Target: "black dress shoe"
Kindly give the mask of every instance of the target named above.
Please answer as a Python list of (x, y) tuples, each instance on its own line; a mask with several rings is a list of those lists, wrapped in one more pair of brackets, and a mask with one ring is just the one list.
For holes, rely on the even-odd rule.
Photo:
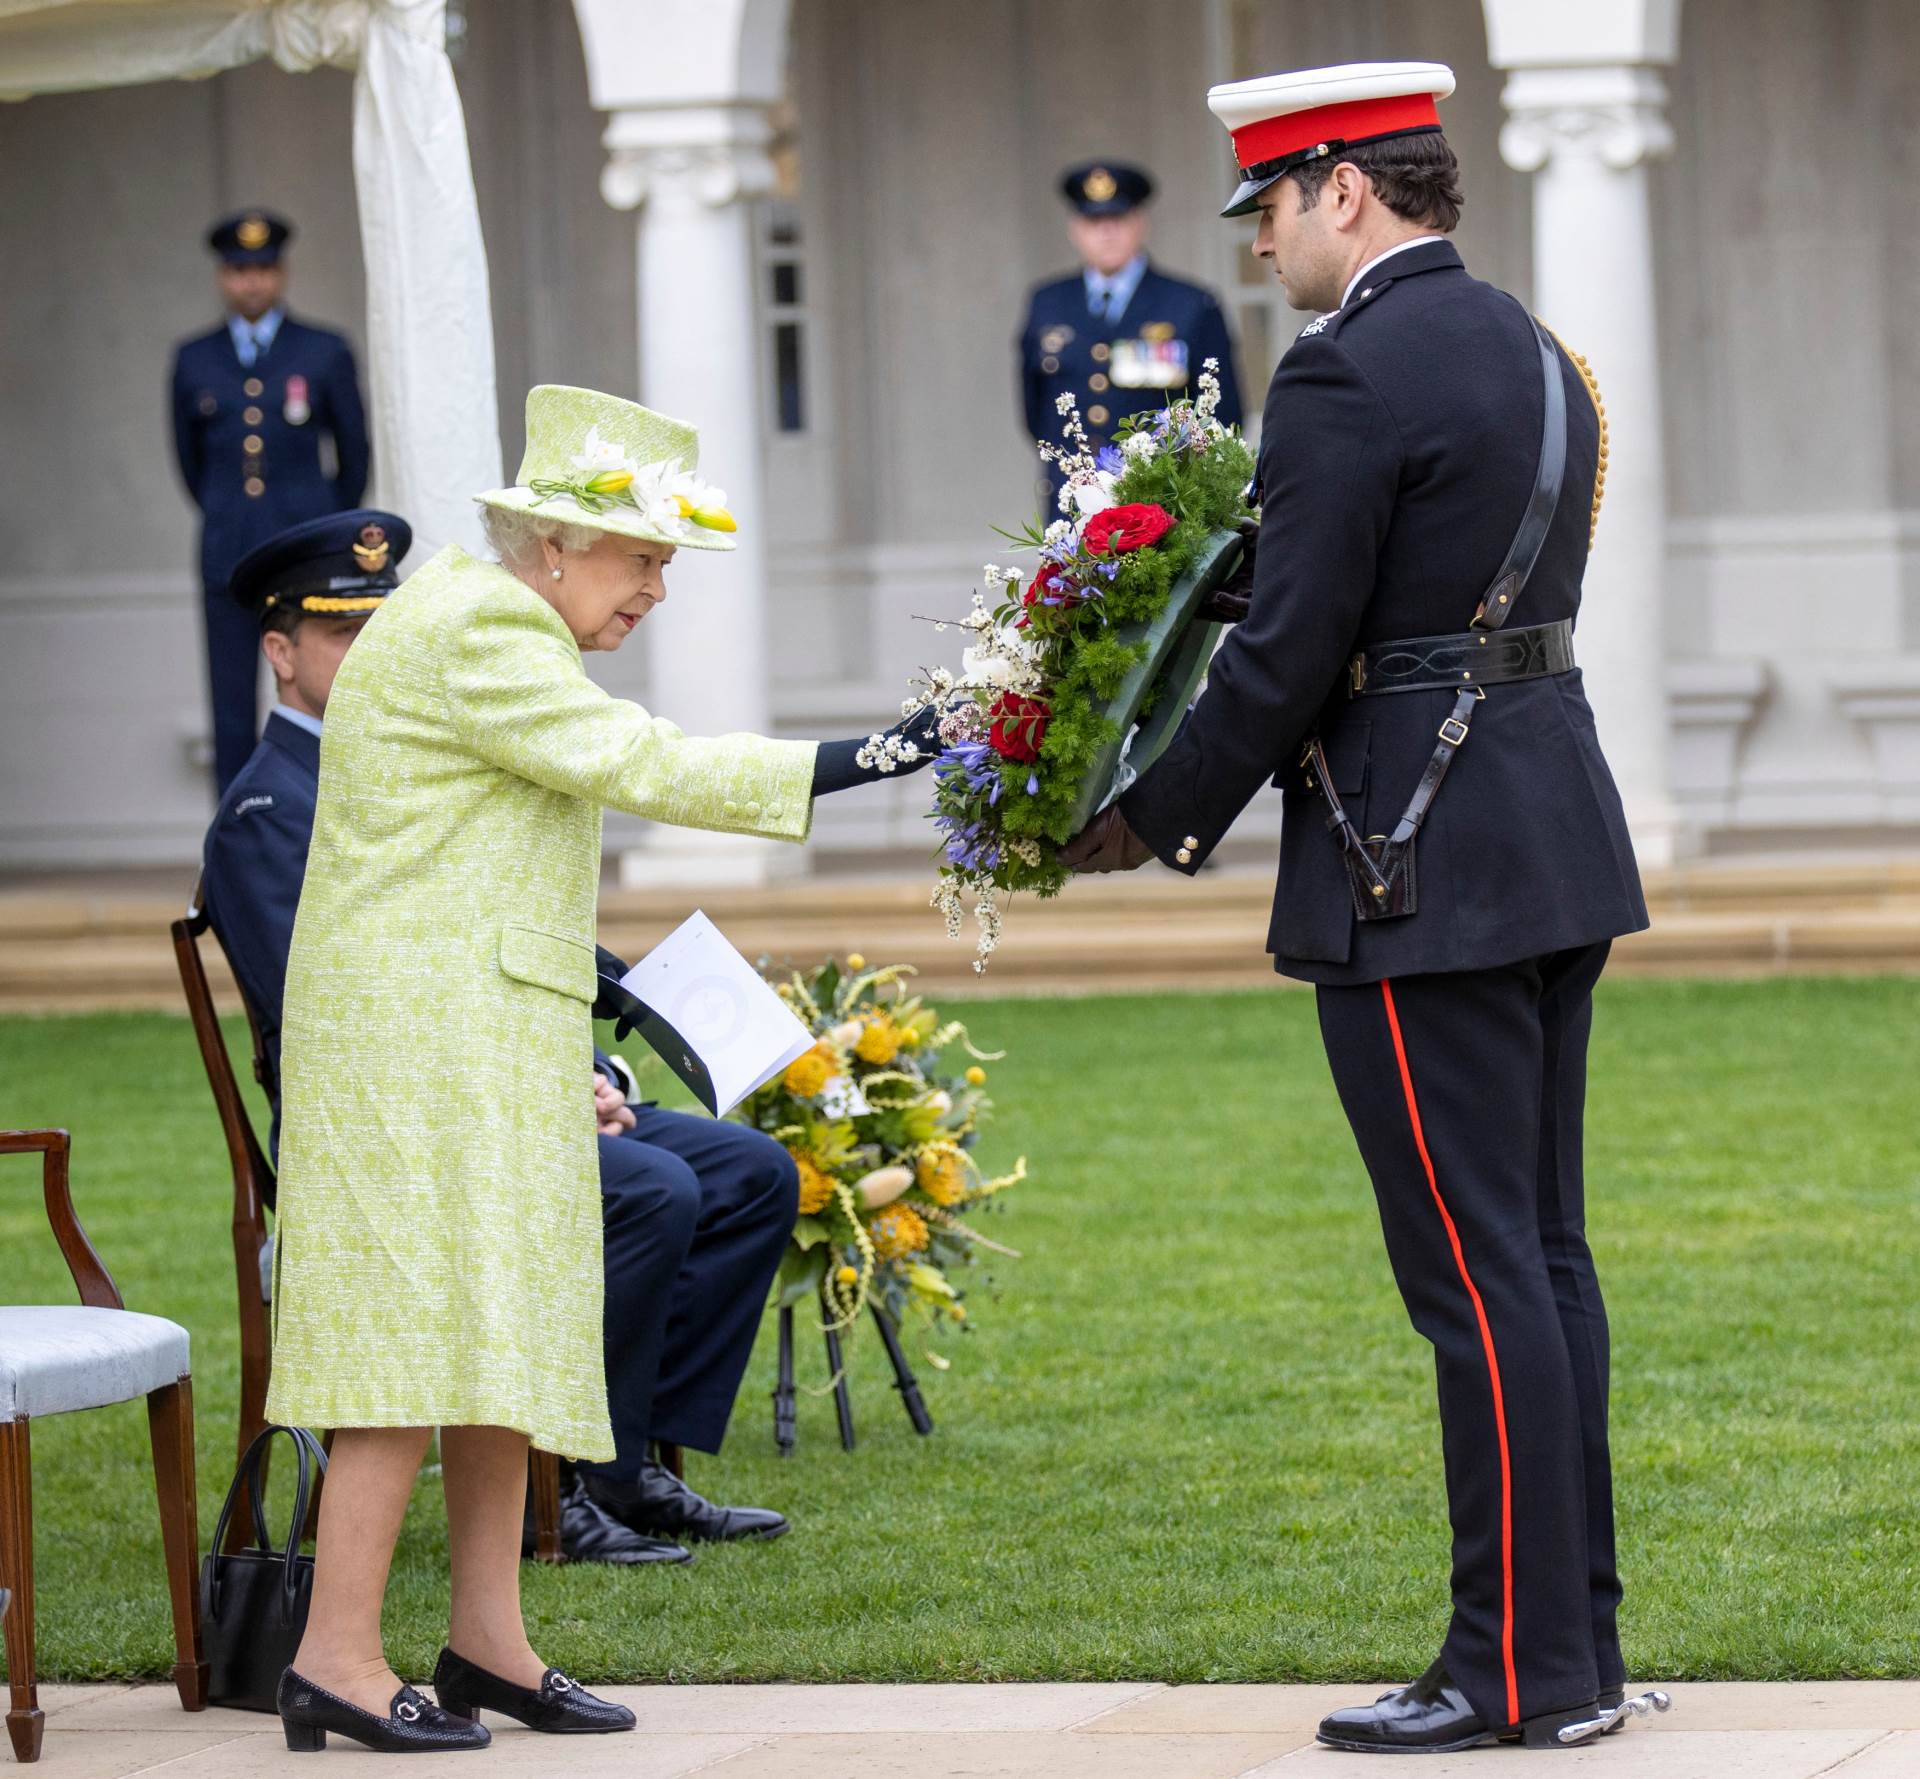
[[(561, 1552), (567, 1561), (635, 1565), (661, 1563), (683, 1565), (694, 1562), (694, 1553), (672, 1540), (636, 1531), (611, 1516), (588, 1494), (582, 1480), (577, 1475), (564, 1485), (560, 1505)], [(535, 1555), (535, 1534), (530, 1510), (523, 1529), (523, 1558)]]
[(489, 1732), (477, 1722), (459, 1720), (405, 1684), (393, 1696), (386, 1719), (377, 1716), (310, 1683), (290, 1667), (283, 1671), (277, 1690), (276, 1702), (289, 1750), (300, 1752), (324, 1750), (328, 1733), (333, 1731), (379, 1752), (446, 1752), (484, 1748), (492, 1741)]
[(1529, 1748), (1561, 1747), (1558, 1733), (1563, 1727), (1596, 1717), (1595, 1703), (1589, 1701), (1507, 1725), (1489, 1725), (1477, 1712), (1449, 1676), (1442, 1662), (1436, 1662), (1420, 1679), (1368, 1706), (1347, 1708), (1328, 1715), (1319, 1726), (1316, 1739), (1326, 1747), (1359, 1752), (1437, 1753), (1468, 1749), (1516, 1736)]
[(629, 1708), (594, 1696), (556, 1669), (548, 1668), (536, 1690), (513, 1684), (471, 1663), (444, 1647), (437, 1662), (432, 1684), (444, 1710), (456, 1718), (477, 1721), (482, 1708), (510, 1716), (533, 1730), (549, 1733), (607, 1733), (635, 1729), (636, 1716)]
[(583, 1473), (589, 1495), (625, 1526), (641, 1534), (698, 1541), (767, 1540), (787, 1533), (790, 1523), (779, 1513), (761, 1508), (717, 1506), (700, 1496), (663, 1465), (650, 1460), (643, 1464), (637, 1480), (613, 1479), (594, 1472)]

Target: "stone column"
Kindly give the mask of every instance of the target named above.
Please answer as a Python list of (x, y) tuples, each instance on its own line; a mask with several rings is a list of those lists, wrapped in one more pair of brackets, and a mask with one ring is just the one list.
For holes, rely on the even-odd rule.
[(1665, 87), (1657, 71), (1642, 64), (1515, 68), (1502, 95), (1509, 115), (1499, 144), (1507, 164), (1533, 175), (1534, 309), (1571, 349), (1585, 356), (1599, 385), (1611, 436), (1604, 500), (1577, 630), (1577, 653), (1642, 866), (1658, 870), (1673, 863), (1680, 838), (1669, 772), (1669, 714), (1665, 681), (1666, 501), (1654, 278), (1646, 161), (1673, 146), (1664, 113)]
[[(650, 709), (692, 733), (767, 732), (771, 715), (766, 651), (767, 547), (762, 440), (764, 401), (753, 281), (752, 198), (771, 188), (774, 170), (765, 150), (771, 130), (763, 104), (747, 103), (634, 108), (613, 112), (603, 140), (610, 154), (600, 187), (609, 205), (636, 213), (640, 401), (654, 409), (697, 426), (701, 441), (700, 473), (724, 489), (741, 526), (733, 553), (683, 550), (669, 572), (667, 601), (649, 616), (635, 643), (646, 652)], [(774, 841), (657, 826), (643, 848), (621, 855), (622, 885), (759, 883), (799, 864), (798, 850)]]

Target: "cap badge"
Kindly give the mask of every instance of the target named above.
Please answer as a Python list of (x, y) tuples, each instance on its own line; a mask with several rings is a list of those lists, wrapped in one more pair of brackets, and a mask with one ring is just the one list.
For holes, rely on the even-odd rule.
[(357, 541), (351, 546), (353, 555), (361, 568), (368, 573), (377, 573), (387, 566), (391, 547), (383, 527), (370, 523), (360, 530)]
[(1086, 200), (1097, 203), (1102, 203), (1114, 198), (1118, 189), (1117, 182), (1111, 172), (1103, 167), (1096, 167), (1087, 174), (1083, 182), (1083, 189)]
[(265, 220), (257, 215), (250, 215), (241, 221), (236, 230), (236, 240), (241, 247), (251, 251), (265, 246), (269, 242), (271, 230)]

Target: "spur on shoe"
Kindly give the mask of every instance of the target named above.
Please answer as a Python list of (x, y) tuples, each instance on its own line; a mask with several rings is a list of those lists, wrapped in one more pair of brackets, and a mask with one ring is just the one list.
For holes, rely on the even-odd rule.
[(379, 1717), (311, 1683), (290, 1667), (283, 1671), (277, 1691), (276, 1703), (289, 1749), (298, 1753), (324, 1750), (329, 1732), (340, 1734), (378, 1752), (452, 1752), (487, 1747), (492, 1739), (489, 1732), (478, 1723), (453, 1716), (404, 1683), (393, 1696), (386, 1718)]
[(1530, 1748), (1574, 1747), (1618, 1728), (1629, 1717), (1671, 1709), (1670, 1696), (1657, 1690), (1628, 1699), (1623, 1688), (1610, 1689), (1594, 1700), (1530, 1717), (1509, 1725), (1488, 1725), (1450, 1678), (1443, 1662), (1436, 1661), (1423, 1676), (1408, 1686), (1381, 1695), (1373, 1705), (1340, 1709), (1321, 1721), (1316, 1740), (1329, 1748), (1368, 1753), (1436, 1753), (1467, 1749), (1507, 1739), (1517, 1739)]
[(763, 1508), (718, 1506), (699, 1495), (663, 1464), (647, 1459), (635, 1480), (607, 1477), (595, 1472), (584, 1472), (588, 1494), (626, 1527), (641, 1534), (691, 1541), (724, 1541), (777, 1538), (789, 1530), (789, 1522), (779, 1513)]
[(506, 1680), (467, 1661), (449, 1648), (442, 1648), (431, 1683), (444, 1711), (456, 1718), (477, 1723), (482, 1708), (508, 1716), (534, 1730), (549, 1733), (594, 1734), (635, 1729), (636, 1715), (627, 1707), (597, 1698), (557, 1669), (547, 1668), (537, 1688), (528, 1688)]
[[(694, 1553), (676, 1541), (634, 1529), (614, 1517), (591, 1496), (577, 1473), (563, 1483), (560, 1504), (560, 1539), (563, 1558), (571, 1562), (599, 1562), (623, 1565), (664, 1564), (686, 1565), (695, 1561)], [(523, 1530), (522, 1557), (532, 1558), (535, 1553), (535, 1531), (529, 1506)]]

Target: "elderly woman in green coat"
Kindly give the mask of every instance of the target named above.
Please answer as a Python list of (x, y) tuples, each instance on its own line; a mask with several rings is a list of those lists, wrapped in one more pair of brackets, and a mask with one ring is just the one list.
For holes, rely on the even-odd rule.
[[(732, 548), (724, 495), (697, 480), (693, 429), (596, 392), (542, 386), (527, 401), (528, 449), (516, 486), (480, 497), (498, 564), (442, 549), (371, 618), (342, 667), (327, 710), (314, 837), (288, 961), (271, 1420), (334, 1429), (309, 1621), (278, 1698), (290, 1748), (318, 1749), (330, 1729), (385, 1750), (482, 1747), (481, 1707), (554, 1731), (632, 1729), (633, 1713), (595, 1698), (533, 1653), (522, 1624), (517, 1581), (529, 1443), (584, 1461), (613, 1457), (602, 1349), (602, 1261), (590, 1023), (602, 805), (668, 823), (805, 841), (815, 796), (874, 776), (858, 741), (817, 744), (739, 735), (699, 740), (600, 689), (583, 671), (582, 651), (616, 649), (665, 594), (663, 573), (678, 549)], [(393, 1545), (432, 1428), (440, 1428), (452, 1574), (450, 1635), (434, 1677), (437, 1705), (396, 1678), (381, 1649), (380, 1613)], [(931, 759), (931, 737), (915, 732), (904, 751)]]

